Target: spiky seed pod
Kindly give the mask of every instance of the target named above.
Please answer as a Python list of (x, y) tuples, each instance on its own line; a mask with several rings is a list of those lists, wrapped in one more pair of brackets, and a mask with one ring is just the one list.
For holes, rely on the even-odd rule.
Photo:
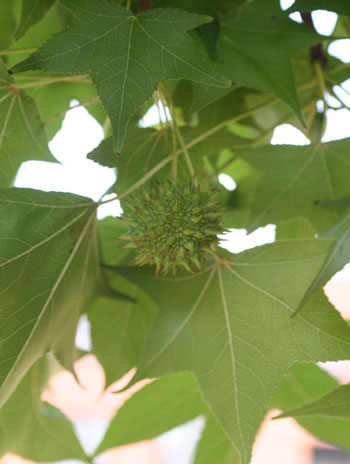
[(131, 210), (120, 219), (129, 225), (128, 234), (124, 236), (125, 246), (134, 248), (136, 253), (135, 264), (140, 265), (148, 264), (156, 266), (156, 271), (165, 274), (171, 269), (175, 274), (178, 267), (193, 272), (201, 269), (205, 256), (210, 248), (217, 240), (216, 235), (222, 232), (220, 221), (222, 210), (217, 199), (217, 190), (203, 192), (197, 187), (191, 184), (187, 185), (181, 185), (168, 182), (154, 186), (149, 190), (144, 190), (138, 198), (128, 202)]

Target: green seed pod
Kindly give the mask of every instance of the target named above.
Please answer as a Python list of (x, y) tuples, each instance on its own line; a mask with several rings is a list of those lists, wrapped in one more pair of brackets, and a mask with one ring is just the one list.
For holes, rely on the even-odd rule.
[(163, 184), (159, 184), (146, 191), (133, 201), (132, 208), (121, 218), (129, 227), (128, 232), (123, 238), (136, 252), (135, 264), (141, 265), (148, 264), (156, 266), (156, 271), (165, 274), (171, 269), (175, 274), (177, 268), (184, 268), (191, 272), (201, 269), (208, 254), (207, 250), (214, 246), (217, 241), (216, 234), (224, 232), (220, 226), (220, 218), (223, 210), (218, 206), (215, 191), (203, 192), (197, 187), (191, 184), (184, 186), (168, 182)]

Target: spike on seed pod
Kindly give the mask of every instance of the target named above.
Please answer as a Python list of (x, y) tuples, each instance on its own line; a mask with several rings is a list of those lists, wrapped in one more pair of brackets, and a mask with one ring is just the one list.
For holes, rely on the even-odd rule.
[(217, 206), (216, 192), (211, 190), (204, 192), (192, 184), (182, 185), (167, 182), (162, 184), (158, 183), (149, 190), (142, 193), (139, 198), (132, 198), (133, 206), (124, 215), (125, 224), (129, 225), (129, 230), (123, 238), (136, 252), (135, 264), (140, 265), (148, 264), (156, 266), (156, 273), (165, 274), (171, 270), (175, 274), (177, 270), (183, 268), (192, 273), (201, 269), (210, 249), (214, 247), (217, 240), (216, 233), (224, 232), (220, 225), (220, 219), (223, 209)]

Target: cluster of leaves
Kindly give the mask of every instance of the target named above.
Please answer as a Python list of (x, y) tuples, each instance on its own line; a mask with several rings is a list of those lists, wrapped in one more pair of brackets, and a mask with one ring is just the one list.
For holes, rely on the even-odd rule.
[[(322, 144), (327, 107), (346, 107), (333, 88), (349, 78), (349, 67), (326, 53), (327, 43), (348, 33), (349, 1), (299, 0), (285, 13), (277, 0), (153, 0), (42, 0), (17, 0), (0, 5), (0, 454), (10, 452), (41, 462), (72, 458), (89, 462), (109, 448), (148, 439), (198, 416), (206, 417), (205, 427), (193, 458), (193, 463), (249, 463), (255, 436), (269, 408), (278, 407), (323, 441), (350, 448), (349, 388), (340, 386), (313, 362), (350, 359), (350, 328), (324, 296), (321, 286), (350, 260), (350, 139)], [(217, 186), (225, 212), (224, 227), (255, 229), (270, 223), (277, 224), (277, 242), (234, 255), (222, 250), (200, 273), (156, 277), (154, 268), (133, 266), (134, 252), (115, 240), (126, 232), (128, 226), (114, 218), (96, 221), (98, 203), (72, 194), (13, 188), (14, 180), (21, 163), (28, 160), (55, 162), (46, 143), (58, 130), (72, 98), (77, 99), (105, 128), (106, 137), (88, 158), (117, 170), (118, 180), (110, 189), (127, 209), (126, 199), (156, 181), (196, 182), (205, 192)], [(87, 313), (91, 325), (92, 349), (105, 370), (107, 387), (136, 365), (138, 371), (131, 383), (147, 377), (157, 378), (131, 398), (112, 421), (93, 457), (85, 455), (69, 421), (60, 411), (39, 399), (50, 374), (51, 354), (69, 371), (79, 355), (73, 346), (77, 324), (82, 313)], [(305, 147), (269, 145), (275, 126), (288, 122), (303, 131), (313, 143)], [(332, 38), (319, 36), (312, 27), (310, 10), (329, 7), (339, 15)], [(153, 103), (170, 111), (170, 119), (146, 130), (137, 124)], [(238, 187), (230, 193), (217, 182), (219, 174), (231, 175)], [(291, 11), (302, 11), (303, 24), (298, 24), (287, 17)], [(315, 104), (322, 99), (323, 111)]]

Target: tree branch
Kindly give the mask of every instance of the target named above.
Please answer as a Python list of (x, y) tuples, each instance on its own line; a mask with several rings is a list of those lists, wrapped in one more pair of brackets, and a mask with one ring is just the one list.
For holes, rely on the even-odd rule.
[[(311, 62), (313, 62), (318, 61), (323, 69), (327, 63), (327, 59), (324, 53), (322, 43), (320, 42), (310, 47), (310, 58)], [(308, 26), (313, 30), (315, 31), (315, 29), (312, 18), (311, 13), (312, 12), (301, 12), (301, 15), (304, 23)]]
[(152, 8), (152, 0), (139, 0), (138, 3), (138, 13), (148, 10)]

